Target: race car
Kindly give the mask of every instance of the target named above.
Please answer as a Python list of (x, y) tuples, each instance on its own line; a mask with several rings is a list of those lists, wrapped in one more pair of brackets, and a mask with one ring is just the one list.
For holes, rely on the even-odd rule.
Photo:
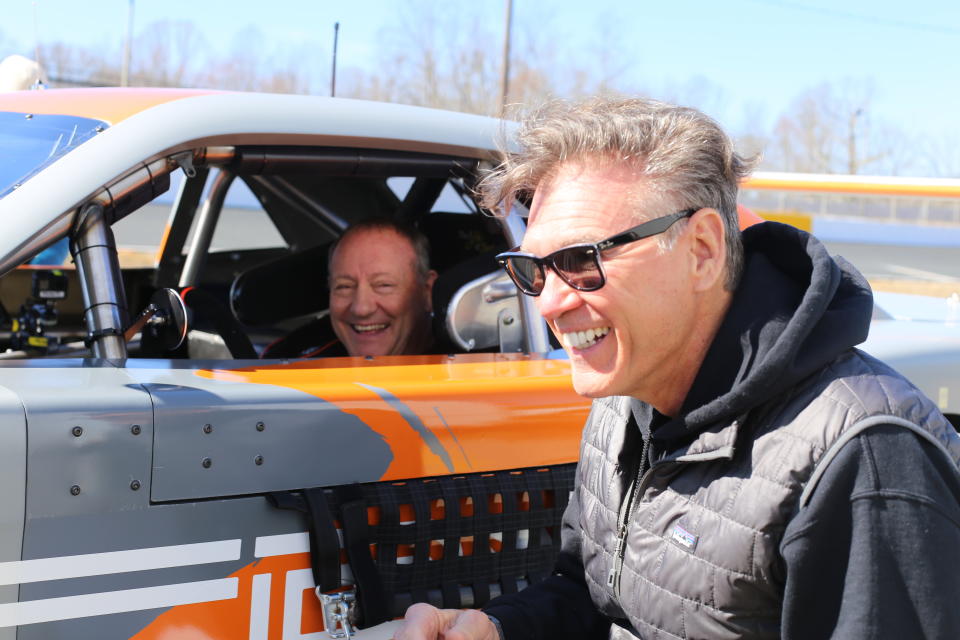
[[(0, 526), (0, 638), (245, 638), (389, 637), (390, 621), (414, 601), (470, 607), (549, 574), (588, 404), (570, 388), (568, 361), (548, 355), (555, 346), (529, 301), (518, 295), (492, 257), (523, 238), (522, 203), (505, 218), (480, 210), (470, 195), (483, 166), (497, 160), (497, 141), (508, 132), (498, 120), (419, 108), (327, 98), (169, 90), (90, 90), (21, 91), (0, 96), (0, 216), (6, 222), (0, 241), (0, 322), (0, 411), (4, 416), (0, 469), (6, 488)], [(435, 330), (453, 347), (444, 355), (299, 359), (330, 335), (326, 270), (327, 247), (352, 222), (385, 214), (418, 226), (433, 246)]]

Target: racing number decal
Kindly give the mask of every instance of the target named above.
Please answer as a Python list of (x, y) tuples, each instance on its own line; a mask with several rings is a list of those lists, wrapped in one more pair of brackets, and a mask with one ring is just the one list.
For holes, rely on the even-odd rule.
[(238, 580), (237, 597), (233, 599), (177, 606), (163, 613), (133, 638), (133, 640), (172, 640), (177, 637), (201, 640), (320, 640), (328, 637), (323, 631), (322, 612), (315, 594), (310, 560), (308, 533), (257, 537), (255, 549), (255, 562), (230, 575)]

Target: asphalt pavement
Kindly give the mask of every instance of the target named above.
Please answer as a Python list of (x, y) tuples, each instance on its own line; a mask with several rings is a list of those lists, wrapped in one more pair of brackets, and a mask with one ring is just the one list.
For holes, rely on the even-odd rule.
[(831, 255), (839, 255), (845, 258), (861, 271), (870, 280), (914, 280), (927, 282), (946, 283), (960, 282), (960, 247), (942, 247), (866, 244), (824, 241)]

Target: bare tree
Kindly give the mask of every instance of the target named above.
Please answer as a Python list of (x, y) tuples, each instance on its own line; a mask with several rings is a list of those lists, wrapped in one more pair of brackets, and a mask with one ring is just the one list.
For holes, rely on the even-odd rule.
[(202, 65), (208, 49), (205, 38), (193, 22), (182, 20), (175, 21), (165, 20), (149, 24), (140, 31), (133, 43), (131, 67), (131, 85), (150, 86), (191, 86), (199, 70), (196, 66)]
[(926, 175), (947, 177), (960, 178), (960, 136), (952, 132), (946, 132), (936, 137), (928, 136), (918, 140), (918, 168)]
[[(491, 115), (499, 114), (499, 77), (501, 48), (490, 45), (501, 40), (503, 27), (499, 10), (488, 14), (436, 11), (436, 5), (420, 1), (407, 4), (398, 26), (382, 32), (380, 73), (355, 73), (343, 84), (347, 87), (342, 95), (428, 106)], [(511, 60), (508, 105), (531, 104), (553, 97), (607, 93), (624, 89), (619, 81), (624, 74), (626, 62), (610, 53), (617, 49), (614, 35), (600, 39), (589, 55), (570, 55), (558, 44), (567, 41), (569, 35), (554, 30), (548, 16), (535, 25), (518, 24), (514, 30)], [(478, 10), (492, 6), (480, 4)]]
[(790, 171), (833, 173), (901, 173), (911, 162), (911, 147), (903, 143), (904, 134), (897, 128), (875, 118), (871, 108), (873, 89), (870, 84), (847, 81), (837, 86), (825, 83), (802, 92), (776, 122), (772, 135), (772, 141), (766, 153), (768, 167)]
[(56, 41), (55, 43), (39, 46), (42, 63), (53, 86), (103, 86), (117, 84), (119, 80), (119, 65), (110, 63), (113, 58), (104, 52)]
[[(491, 115), (500, 113), (499, 74), (503, 23), (499, 7), (483, 2), (451, 11), (426, 0), (416, 0), (399, 6), (400, 17), (380, 33), (380, 62), (373, 70), (347, 66), (338, 73), (338, 95), (420, 105)], [(846, 81), (838, 84), (827, 83), (801, 91), (769, 131), (760, 124), (767, 119), (753, 107), (744, 107), (744, 124), (737, 131), (738, 148), (747, 153), (763, 152), (763, 168), (793, 171), (844, 173), (903, 173), (920, 169), (932, 175), (960, 175), (959, 141), (945, 136), (933, 141), (910, 140), (903, 131), (876, 118), (872, 108), (873, 86), (863, 82)], [(259, 29), (251, 25), (238, 33), (227, 53), (213, 51), (196, 25), (187, 21), (163, 21), (144, 26), (133, 43), (131, 84), (145, 86), (187, 86), (292, 93), (326, 93), (329, 85), (327, 47), (309, 43), (272, 45)], [(693, 106), (713, 114), (729, 113), (731, 101), (720, 87), (703, 75), (650, 92), (628, 84), (629, 58), (618, 53), (627, 49), (608, 16), (597, 27), (603, 35), (585, 48), (565, 46), (576, 34), (566, 33), (547, 16), (533, 24), (516, 21), (511, 49), (508, 115), (548, 98), (612, 93), (645, 94)], [(121, 54), (119, 41), (116, 46), (99, 49), (50, 42), (39, 49), (52, 85), (111, 85), (119, 83)], [(7, 42), (0, 31), (0, 44)]]

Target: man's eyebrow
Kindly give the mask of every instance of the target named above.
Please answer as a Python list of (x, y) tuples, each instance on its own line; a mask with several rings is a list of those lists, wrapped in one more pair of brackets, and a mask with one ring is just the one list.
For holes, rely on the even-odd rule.
[[(387, 278), (395, 279), (396, 275), (390, 272), (385, 271), (381, 272), (375, 272), (368, 275), (367, 278), (369, 279), (386, 277)], [(335, 280), (340, 279), (356, 282), (359, 279), (349, 274), (335, 274), (330, 277)]]
[[(596, 243), (604, 238), (599, 237), (595, 237), (592, 235), (587, 235), (577, 234), (579, 235), (565, 237), (561, 236), (561, 241), (557, 242), (553, 248), (542, 255), (546, 255), (569, 246), (588, 243)], [(529, 252), (530, 251), (521, 245), (519, 251)]]

